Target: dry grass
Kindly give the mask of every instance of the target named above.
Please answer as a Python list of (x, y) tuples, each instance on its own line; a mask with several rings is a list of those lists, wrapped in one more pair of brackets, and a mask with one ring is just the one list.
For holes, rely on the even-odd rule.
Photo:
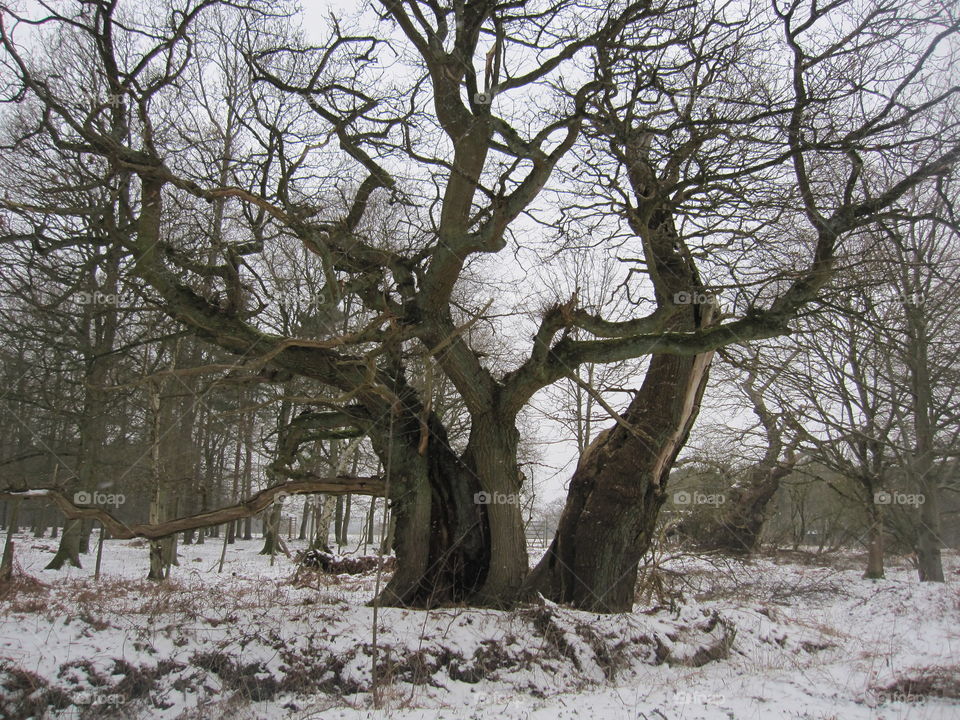
[(922, 702), (930, 698), (949, 699), (960, 699), (960, 665), (936, 666), (916, 669), (902, 675), (894, 682), (884, 687), (878, 687), (872, 688), (880, 699), (895, 700), (906, 702)]

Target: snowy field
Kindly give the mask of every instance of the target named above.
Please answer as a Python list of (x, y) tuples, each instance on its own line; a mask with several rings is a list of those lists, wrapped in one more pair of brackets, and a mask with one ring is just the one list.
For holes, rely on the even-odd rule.
[(960, 557), (946, 555), (947, 585), (920, 585), (911, 567), (892, 559), (886, 581), (863, 581), (860, 557), (817, 559), (797, 553), (745, 563), (683, 555), (668, 561), (661, 575), (666, 592), (628, 615), (600, 616), (540, 604), (506, 612), (451, 607), (428, 612), (381, 609), (378, 624), (379, 709), (372, 706), (373, 610), (363, 604), (373, 596), (376, 574), (331, 576), (303, 572), (295, 581), (292, 561), (261, 556), (259, 539), (230, 546), (223, 573), (216, 572), (221, 542), (181, 547), (180, 563), (166, 584), (146, 582), (147, 548), (141, 541), (106, 541), (101, 579), (93, 579), (93, 556), (84, 556), (84, 570), (44, 571), (56, 540), (16, 537), (17, 582), (0, 596), (0, 717), (215, 719), (495, 718), (525, 720), (607, 719), (662, 720), (777, 718), (956, 720), (960, 715)]

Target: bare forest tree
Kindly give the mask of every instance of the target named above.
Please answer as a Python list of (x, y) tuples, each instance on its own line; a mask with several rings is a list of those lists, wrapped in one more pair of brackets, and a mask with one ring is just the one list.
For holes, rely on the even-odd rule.
[[(849, 499), (866, 514), (868, 558), (866, 577), (884, 576), (884, 536), (893, 523), (908, 525), (909, 542), (916, 553), (920, 580), (943, 581), (940, 493), (950, 487), (959, 430), (953, 389), (957, 372), (956, 299), (960, 281), (953, 209), (948, 201), (950, 184), (945, 181), (926, 193), (912, 195), (912, 214), (885, 222), (862, 238), (862, 255), (856, 271), (858, 286), (841, 288), (825, 296), (827, 311), (804, 321), (808, 331), (781, 343), (762, 365), (768, 379), (758, 400), (777, 405), (779, 418), (792, 424), (797, 442), (808, 459), (837, 479), (849, 480), (857, 493)], [(848, 486), (827, 480), (843, 496)]]
[[(706, 521), (695, 524), (680, 522), (677, 529), (705, 549), (737, 554), (750, 554), (758, 549), (771, 501), (779, 489), (782, 480), (793, 472), (801, 458), (797, 450), (806, 434), (796, 418), (793, 407), (785, 407), (774, 404), (777, 396), (769, 391), (781, 370), (789, 365), (799, 353), (796, 349), (777, 355), (769, 352), (767, 357), (756, 348), (748, 347), (738, 352), (731, 349), (724, 352), (720, 387), (727, 393), (732, 386), (738, 390), (737, 404), (747, 405), (755, 417), (755, 422), (745, 428), (713, 428), (712, 436), (722, 438), (734, 460), (747, 463), (740, 477), (724, 489), (724, 502), (713, 511)], [(693, 458), (703, 464), (703, 457), (695, 453)]]

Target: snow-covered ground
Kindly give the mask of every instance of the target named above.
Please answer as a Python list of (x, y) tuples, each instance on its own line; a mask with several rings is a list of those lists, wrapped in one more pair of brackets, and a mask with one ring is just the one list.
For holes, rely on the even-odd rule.
[(870, 719), (881, 718), (960, 719), (960, 556), (946, 554), (947, 584), (918, 584), (914, 570), (893, 560), (886, 581), (863, 581), (859, 557), (812, 558), (799, 554), (766, 557), (744, 564), (727, 560), (681, 556), (666, 563), (662, 577), (668, 593), (626, 615), (600, 616), (542, 604), (508, 612), (448, 607), (429, 612), (380, 609), (378, 623), (379, 708), (374, 708), (371, 687), (373, 609), (363, 604), (373, 596), (376, 574), (332, 576), (302, 573), (296, 582), (290, 559), (259, 556), (260, 540), (230, 545), (222, 574), (217, 572), (220, 542), (181, 547), (180, 563), (167, 583), (146, 582), (147, 547), (140, 541), (106, 541), (100, 580), (93, 580), (93, 556), (84, 556), (84, 570), (44, 571), (55, 541), (16, 537), (17, 581), (0, 595), (0, 717), (145, 718), (164, 720), (195, 718), (339, 718), (561, 720), (577, 718), (666, 720), (775, 718)]

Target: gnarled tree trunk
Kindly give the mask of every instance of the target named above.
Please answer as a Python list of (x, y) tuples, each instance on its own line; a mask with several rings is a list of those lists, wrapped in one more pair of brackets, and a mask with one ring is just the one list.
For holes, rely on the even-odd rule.
[(597, 612), (624, 612), (631, 611), (639, 561), (650, 544), (659, 511), (665, 499), (668, 475), (698, 413), (713, 353), (691, 356), (654, 355), (642, 385), (623, 417), (633, 430), (619, 424), (601, 433), (584, 454), (572, 479), (568, 499), (553, 543), (526, 583), (528, 588), (552, 600)]
[(445, 428), (432, 413), (428, 419), (429, 439), (426, 451), (420, 455), (420, 421), (415, 417), (398, 418), (391, 449), (380, 445), (386, 439), (374, 438), (389, 481), (389, 499), (396, 524), (392, 547), (397, 557), (397, 569), (378, 599), (382, 604), (419, 607), (430, 607), (463, 600), (474, 592), (485, 580), (490, 557), (485, 518), (474, 497), (481, 489), (475, 477), (450, 447)]

